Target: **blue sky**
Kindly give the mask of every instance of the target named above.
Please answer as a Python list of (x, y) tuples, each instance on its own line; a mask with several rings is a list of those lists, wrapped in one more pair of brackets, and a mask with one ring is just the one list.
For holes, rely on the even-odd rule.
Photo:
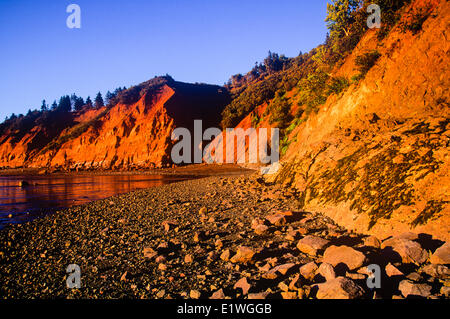
[[(248, 72), (257, 61), (262, 61), (269, 50), (288, 56), (296, 56), (301, 51), (306, 52), (324, 41), (327, 30), (325, 26), (326, 0), (287, 0), (283, 1), (249, 0), (130, 0), (126, 1), (110, 0), (0, 0), (0, 121), (13, 112), (17, 114), (40, 107), (42, 99), (46, 99), (49, 104), (62, 95), (74, 93), (85, 98), (121, 86), (129, 87), (159, 75), (169, 74), (179, 81), (190, 82), (200, 82), (223, 85), (232, 74)], [(66, 25), (66, 7), (73, 2), (81, 7), (81, 29), (69, 29)]]

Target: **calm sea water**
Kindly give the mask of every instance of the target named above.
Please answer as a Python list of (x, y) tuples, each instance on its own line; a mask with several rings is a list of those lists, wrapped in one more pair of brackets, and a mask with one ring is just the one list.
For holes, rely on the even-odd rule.
[[(10, 223), (21, 223), (30, 221), (43, 216), (56, 210), (82, 204), (89, 202), (132, 191), (161, 185), (193, 178), (184, 176), (141, 175), (52, 175), (50, 176), (0, 176), (0, 229)], [(20, 188), (19, 183), (23, 180), (28, 182), (30, 186)]]

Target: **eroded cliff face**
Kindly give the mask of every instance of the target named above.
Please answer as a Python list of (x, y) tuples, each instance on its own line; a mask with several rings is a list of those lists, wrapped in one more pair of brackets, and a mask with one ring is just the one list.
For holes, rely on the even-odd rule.
[(378, 41), (374, 32), (369, 31), (345, 62), (335, 73), (349, 77), (354, 75), (355, 59), (361, 52), (376, 49), (381, 53), (381, 57), (362, 82), (353, 85), (340, 96), (331, 95), (318, 113), (296, 128), (290, 137), (293, 141), (284, 157), (282, 170), (272, 179), (296, 188), (300, 194), (299, 198), (305, 210), (325, 213), (347, 228), (384, 237), (411, 230), (417, 233), (427, 233), (446, 240), (450, 240), (450, 192), (449, 163), (450, 113), (449, 102), (450, 80), (449, 60), (450, 30), (450, 3), (446, 1), (414, 1), (409, 11), (431, 2), (434, 6), (433, 12), (423, 25), (422, 31), (416, 34), (401, 31), (399, 27), (394, 28), (383, 42)]
[[(226, 92), (217, 86), (188, 84), (177, 82), (172, 82), (153, 88), (147, 89), (135, 103), (129, 104), (119, 103), (112, 107), (105, 107), (98, 109), (88, 109), (68, 115), (67, 126), (60, 132), (44, 138), (47, 128), (37, 124), (23, 137), (11, 132), (2, 138), (0, 149), (0, 166), (10, 167), (62, 168), (67, 169), (122, 169), (160, 167), (170, 165), (170, 151), (173, 144), (171, 138), (174, 127), (193, 125), (194, 119), (202, 119), (206, 125), (217, 126), (220, 121), (220, 112), (229, 100)], [(32, 146), (38, 142), (38, 147)]]
[(119, 104), (115, 106), (85, 132), (78, 137), (71, 139), (56, 149), (51, 149), (36, 157), (31, 164), (38, 167), (47, 166), (53, 167), (60, 166), (81, 167), (122, 168), (135, 166), (149, 167), (152, 163), (160, 165), (167, 161), (166, 156), (166, 150), (170, 141), (170, 135), (174, 127), (174, 120), (168, 116), (164, 104), (173, 96), (174, 92), (170, 87), (164, 86), (157, 92), (155, 97), (150, 100), (146, 94), (135, 104), (130, 106)]

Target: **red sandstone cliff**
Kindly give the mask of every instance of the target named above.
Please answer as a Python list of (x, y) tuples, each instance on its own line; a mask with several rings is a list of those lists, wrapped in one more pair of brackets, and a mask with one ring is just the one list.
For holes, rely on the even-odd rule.
[(121, 169), (159, 167), (170, 163), (171, 135), (175, 127), (190, 127), (195, 119), (203, 119), (204, 125), (218, 126), (220, 121), (220, 112), (228, 101), (228, 97), (226, 91), (217, 86), (198, 84), (188, 84), (163, 79), (158, 81), (154, 80), (140, 85), (135, 95), (133, 103), (120, 102), (114, 106), (97, 109), (85, 109), (78, 112), (67, 114), (62, 118), (55, 119), (56, 122), (64, 122), (59, 130), (51, 131), (47, 126), (39, 125), (39, 118), (28, 132), (9, 131), (0, 138), (0, 167), (39, 167), (81, 169)]
[(450, 3), (446, 1), (414, 1), (407, 10), (411, 11), (431, 3), (434, 9), (419, 33), (402, 32), (397, 25), (383, 42), (378, 41), (374, 32), (368, 32), (342, 66), (335, 70), (336, 74), (351, 77), (355, 71), (355, 57), (362, 52), (376, 48), (382, 55), (361, 83), (352, 85), (341, 96), (331, 95), (318, 112), (296, 128), (291, 135), (292, 142), (283, 160), (284, 166), (274, 180), (296, 187), (301, 194), (300, 199), (305, 210), (323, 212), (350, 229), (375, 234), (381, 238), (397, 233), (409, 231), (429, 233), (446, 240), (450, 240), (450, 161), (449, 154), (450, 132), (450, 61), (449, 57), (450, 37)]

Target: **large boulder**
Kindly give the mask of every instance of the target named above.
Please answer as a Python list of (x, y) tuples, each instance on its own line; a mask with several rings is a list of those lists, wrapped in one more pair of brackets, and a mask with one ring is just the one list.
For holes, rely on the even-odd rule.
[(386, 275), (389, 277), (401, 276), (405, 275), (400, 270), (390, 263), (387, 264), (385, 268)]
[(446, 266), (438, 264), (428, 264), (422, 268), (422, 272), (432, 277), (444, 280), (449, 280), (450, 278), (450, 269)]
[(239, 246), (237, 253), (229, 260), (233, 263), (245, 263), (243, 264), (249, 263), (252, 259), (256, 252), (251, 248), (243, 246), (241, 246), (240, 248)]
[(324, 277), (326, 281), (332, 280), (336, 278), (336, 275), (333, 266), (327, 263), (321, 263), (319, 267), (317, 272), (323, 277)]
[(320, 251), (324, 249), (329, 243), (329, 241), (325, 239), (319, 237), (308, 235), (303, 238), (297, 243), (297, 247), (300, 251), (309, 255), (315, 256)]
[(269, 227), (263, 224), (261, 224), (254, 227), (254, 232), (258, 235), (262, 235), (267, 233), (269, 228)]
[(419, 239), (419, 235), (416, 233), (410, 232), (407, 232), (403, 233), (395, 237), (398, 238), (407, 239), (413, 241)]
[(400, 282), (399, 286), (399, 290), (405, 298), (410, 297), (423, 297), (425, 298), (430, 296), (432, 287), (426, 284), (420, 284), (411, 282), (413, 281), (408, 280), (404, 280)]
[(362, 267), (366, 259), (365, 255), (363, 253), (356, 250), (350, 247), (344, 245), (342, 246), (330, 246), (325, 250), (323, 258), (323, 262), (327, 263), (335, 267), (340, 264), (345, 264), (349, 270), (353, 270)]
[(448, 242), (447, 242), (436, 250), (433, 254), (430, 259), (431, 264), (450, 264), (450, 243)]
[(284, 276), (285, 275), (292, 269), (297, 265), (293, 263), (287, 263), (289, 264), (285, 264), (277, 266), (271, 269), (261, 276), (266, 279), (275, 279), (279, 277), (280, 275)]
[(372, 247), (378, 249), (380, 248), (381, 244), (380, 240), (377, 237), (373, 236), (368, 236), (368, 237), (364, 239), (364, 245), (368, 247)]
[(242, 289), (243, 295), (247, 295), (249, 290), (251, 287), (251, 286), (248, 282), (246, 277), (242, 277), (234, 286), (234, 290), (235, 289), (239, 288)]
[(307, 264), (306, 264), (301, 267), (300, 268), (300, 273), (304, 278), (308, 280), (312, 280), (315, 276), (318, 269), (317, 263), (311, 262)]
[(269, 222), (271, 224), (275, 226), (281, 226), (286, 224), (286, 216), (282, 214), (278, 213), (272, 215), (266, 216), (266, 218)]
[(275, 226), (281, 226), (286, 224), (287, 223), (292, 222), (299, 219), (299, 215), (300, 217), (302, 213), (290, 211), (279, 211), (275, 213), (267, 216), (266, 215), (266, 220), (268, 220), (270, 224), (274, 225)]
[(364, 290), (358, 285), (351, 280), (347, 278), (342, 277), (338, 277), (324, 283), (313, 286), (318, 288), (316, 296), (319, 299), (354, 299), (361, 298), (364, 294)]
[(381, 246), (382, 249), (391, 249), (401, 257), (403, 263), (409, 263), (420, 264), (424, 263), (427, 259), (428, 255), (427, 251), (422, 248), (419, 243), (411, 240), (399, 237), (394, 237), (383, 242)]

